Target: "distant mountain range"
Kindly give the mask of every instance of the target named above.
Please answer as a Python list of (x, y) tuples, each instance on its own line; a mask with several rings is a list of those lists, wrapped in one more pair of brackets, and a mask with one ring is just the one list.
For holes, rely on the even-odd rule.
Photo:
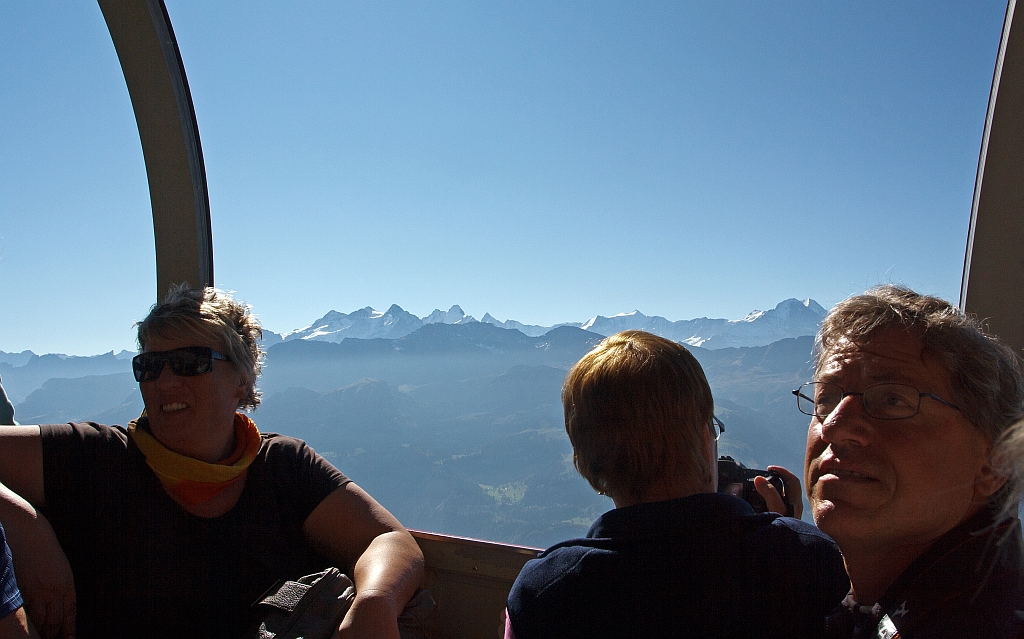
[[(438, 325), (460, 326), (489, 325), (518, 332), (527, 337), (541, 337), (558, 327), (575, 327), (603, 337), (625, 330), (644, 330), (688, 345), (711, 349), (764, 346), (779, 340), (815, 334), (826, 311), (812, 299), (798, 300), (791, 298), (766, 311), (755, 310), (739, 320), (700, 318), (674, 321), (658, 316), (648, 316), (638, 311), (610, 316), (597, 316), (584, 322), (568, 322), (550, 326), (528, 325), (514, 320), (500, 321), (486, 313), (481, 321), (467, 314), (456, 304), (447, 311), (436, 310), (422, 319), (396, 305), (383, 312), (367, 307), (348, 313), (332, 311), (303, 328), (281, 334), (264, 330), (263, 347), (268, 349), (278, 344), (298, 341), (340, 343), (348, 339), (369, 340), (379, 339), (392, 340), (407, 337), (427, 326)], [(92, 375), (106, 375), (128, 371), (124, 363), (135, 354), (127, 351), (85, 357), (56, 354), (37, 355), (29, 350), (18, 353), (0, 351), (0, 377), (9, 396), (17, 405), (51, 378), (74, 378)]]
[(131, 372), (130, 358), (135, 354), (125, 350), (115, 355), (112, 351), (104, 354), (86, 357), (55, 354), (37, 355), (31, 351), (24, 351), (20, 353), (7, 353), (0, 350), (0, 379), (9, 398), (15, 405), (24, 400), (29, 394), (43, 386), (46, 381), (55, 378), (78, 378), (88, 376)]
[[(295, 339), (269, 346), (261, 387), (265, 400), (252, 417), (263, 431), (284, 433), (304, 439), (368, 491), (409, 527), (459, 535), (541, 546), (584, 534), (593, 519), (613, 504), (593, 491), (573, 468), (571, 449), (563, 425), (560, 388), (568, 368), (604, 337), (599, 333), (564, 325), (537, 337), (477, 321), (461, 323), (432, 322), (400, 338), (346, 339), (340, 342)], [(689, 347), (703, 366), (714, 393), (716, 414), (728, 425), (718, 449), (753, 468), (776, 462), (795, 470), (800, 469), (808, 419), (799, 413), (789, 391), (810, 378), (813, 337), (807, 335), (758, 346), (719, 348)], [(30, 356), (21, 367), (0, 361), (4, 385), (26, 394), (14, 400), (19, 423), (42, 423), (89, 420), (122, 425), (142, 412), (142, 399), (127, 361), (109, 353), (93, 357)], [(612, 321), (638, 320), (637, 314), (606, 319)]]
[[(810, 378), (813, 337), (825, 311), (815, 301), (786, 300), (767, 312), (757, 311), (738, 321), (702, 318), (675, 322), (637, 312), (548, 327), (468, 317), (458, 306), (420, 318), (394, 305), (383, 313), (368, 307), (348, 314), (332, 312), (305, 328), (283, 335), (265, 334), (266, 364), (259, 385), (265, 400), (252, 417), (262, 430), (302, 437), (412, 528), (539, 546), (584, 534), (594, 518), (613, 504), (594, 492), (573, 468), (571, 449), (563, 424), (560, 390), (567, 369), (605, 336), (625, 329), (644, 329), (687, 344), (703, 366), (714, 393), (716, 414), (728, 425), (718, 449), (753, 468), (775, 463), (800, 470), (808, 419), (798, 412), (790, 391)], [(0, 352), (0, 376), (22, 424), (87, 420), (122, 425), (140, 414), (144, 405), (127, 360), (134, 354), (127, 351), (86, 357)]]
[(454, 305), (446, 312), (439, 309), (422, 318), (406, 311), (396, 304), (383, 312), (367, 307), (346, 314), (333, 310), (306, 327), (282, 334), (266, 332), (263, 343), (268, 347), (282, 341), (302, 340), (338, 342), (351, 338), (366, 339), (398, 339), (430, 324), (444, 324), (455, 325), (482, 322), (506, 329), (517, 330), (530, 337), (539, 337), (559, 326), (571, 326), (606, 336), (625, 330), (644, 330), (685, 344), (714, 349), (745, 346), (762, 346), (781, 339), (815, 334), (826, 310), (813, 300), (787, 299), (768, 311), (755, 310), (740, 320), (700, 318), (689, 320), (672, 321), (660, 316), (647, 316), (638, 311), (610, 316), (597, 316), (583, 322), (566, 322), (550, 326), (528, 325), (515, 320), (499, 321), (488, 313), (480, 321), (466, 314), (459, 305)]

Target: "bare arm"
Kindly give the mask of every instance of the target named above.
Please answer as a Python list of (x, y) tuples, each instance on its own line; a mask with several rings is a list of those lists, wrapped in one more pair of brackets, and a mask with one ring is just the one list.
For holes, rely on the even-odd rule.
[(39, 425), (30, 426), (5, 426), (0, 429), (0, 482), (35, 506), (45, 505), (45, 498), (42, 453), (42, 443)]
[(423, 575), (423, 556), (414, 539), (391, 514), (354, 483), (349, 483), (333, 492), (317, 506), (304, 523), (303, 530), (310, 543), (336, 562), (346, 571), (350, 570), (356, 587), (356, 596), (352, 606), (341, 625), (339, 636), (398, 638), (397, 618), (421, 582)]
[(22, 607), (18, 609), (0, 620), (0, 639), (38, 639), (39, 637), (31, 623), (28, 619)]
[(24, 599), (26, 612), (44, 638), (74, 637), (76, 609), (76, 596), (73, 576), (70, 565), (48, 521), (30, 504), (5, 486), (0, 485), (0, 515), (13, 556), (15, 573)]
[(38, 426), (2, 426), (0, 433), (0, 515), (12, 553), (19, 586), (25, 600), (25, 610), (43, 638), (74, 636), (76, 599), (73, 576), (67, 559), (49, 522), (35, 508), (45, 504), (41, 435)]

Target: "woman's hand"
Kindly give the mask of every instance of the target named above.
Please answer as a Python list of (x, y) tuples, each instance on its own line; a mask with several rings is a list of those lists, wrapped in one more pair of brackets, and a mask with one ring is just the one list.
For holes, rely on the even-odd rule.
[[(785, 492), (791, 503), (794, 511), (792, 516), (797, 519), (801, 518), (803, 510), (803, 503), (800, 479), (786, 468), (780, 466), (770, 465), (766, 469), (776, 473), (782, 477), (785, 485)], [(754, 477), (754, 485), (756, 490), (765, 500), (769, 511), (779, 513), (783, 515), (788, 515), (785, 503), (774, 486), (763, 476)]]

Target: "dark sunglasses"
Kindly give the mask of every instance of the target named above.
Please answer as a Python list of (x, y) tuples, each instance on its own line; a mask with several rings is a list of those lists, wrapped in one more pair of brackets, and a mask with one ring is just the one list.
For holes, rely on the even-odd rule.
[(167, 351), (141, 353), (132, 359), (132, 365), (135, 378), (137, 382), (149, 382), (158, 379), (165, 365), (170, 365), (172, 372), (178, 376), (195, 376), (213, 371), (213, 360), (231, 361), (228, 357), (208, 347), (185, 347)]

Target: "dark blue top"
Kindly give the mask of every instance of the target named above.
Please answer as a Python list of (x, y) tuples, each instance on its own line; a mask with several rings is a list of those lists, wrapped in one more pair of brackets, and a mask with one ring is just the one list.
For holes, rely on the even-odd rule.
[(525, 565), (510, 593), (507, 604), (511, 624), (517, 639), (580, 637), (811, 637), (822, 634), (824, 618), (843, 598), (850, 588), (840, 553), (834, 542), (812, 525), (771, 513), (755, 514), (747, 503), (730, 495), (706, 493), (678, 499), (619, 508), (603, 514), (593, 525), (585, 538), (559, 543)]
[(2, 525), (0, 525), (0, 541), (3, 547), (3, 556), (0, 565), (0, 588), (2, 588), (2, 596), (0, 596), (0, 618), (4, 618), (23, 606), (23, 600), (17, 585), (14, 573), (12, 555), (10, 548), (7, 544)]

